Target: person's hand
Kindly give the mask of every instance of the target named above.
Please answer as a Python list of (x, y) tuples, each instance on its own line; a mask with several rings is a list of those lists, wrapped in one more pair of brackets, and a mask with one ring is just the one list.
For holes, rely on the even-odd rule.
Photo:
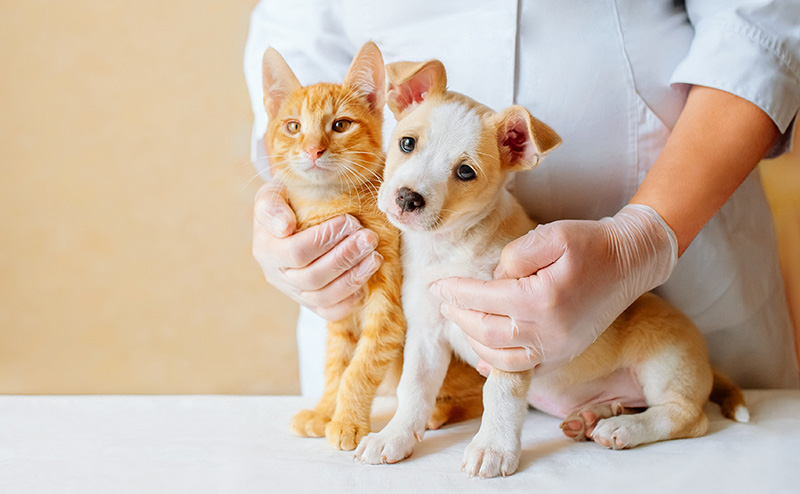
[(296, 217), (286, 200), (285, 189), (273, 180), (258, 189), (254, 210), (253, 255), (261, 267), (268, 282), (298, 303), (307, 307), (328, 321), (340, 320), (353, 313), (364, 298), (364, 285), (381, 264), (384, 258), (375, 250), (378, 240), (376, 233), (362, 227), (352, 215), (341, 215), (297, 233)]
[(465, 332), (472, 347), (482, 360), (477, 369), (486, 374), (490, 365), (506, 371), (520, 371), (534, 368), (537, 374), (554, 369), (583, 352), (636, 298), (666, 281), (677, 262), (677, 242), (671, 229), (651, 207), (639, 205), (628, 205), (615, 216), (597, 221), (564, 220), (542, 225), (507, 245), (503, 250), (492, 282), (463, 278), (446, 278), (431, 284), (431, 291), (442, 299), (441, 312)]

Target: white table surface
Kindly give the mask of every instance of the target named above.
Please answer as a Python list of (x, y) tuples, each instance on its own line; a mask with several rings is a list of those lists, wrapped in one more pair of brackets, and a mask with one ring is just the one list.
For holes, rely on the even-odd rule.
[[(485, 480), (468, 478), (460, 469), (462, 451), (480, 424), (474, 420), (428, 432), (411, 458), (398, 464), (373, 466), (353, 463), (353, 453), (333, 450), (324, 439), (299, 438), (291, 434), (288, 424), (294, 412), (313, 403), (299, 397), (181, 396), (0, 396), (0, 492), (4, 493), (249, 492), (279, 493), (440, 492), (620, 492), (800, 493), (800, 391), (747, 391), (746, 396), (753, 421), (739, 425), (723, 418), (715, 405), (706, 406), (711, 420), (709, 433), (702, 438), (664, 442), (624, 451), (608, 451), (591, 442), (576, 443), (562, 436), (558, 419), (531, 410), (522, 435), (523, 449), (519, 471), (511, 477)], [(395, 403), (391, 398), (377, 399), (372, 427), (380, 427), (388, 421)]]

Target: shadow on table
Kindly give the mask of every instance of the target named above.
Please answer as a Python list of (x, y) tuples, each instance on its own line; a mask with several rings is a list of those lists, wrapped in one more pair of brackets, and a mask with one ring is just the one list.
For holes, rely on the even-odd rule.
[(531, 466), (534, 462), (554, 454), (559, 451), (567, 448), (575, 444), (573, 440), (566, 438), (556, 439), (540, 442), (524, 444), (521, 453), (518, 471), (524, 470)]

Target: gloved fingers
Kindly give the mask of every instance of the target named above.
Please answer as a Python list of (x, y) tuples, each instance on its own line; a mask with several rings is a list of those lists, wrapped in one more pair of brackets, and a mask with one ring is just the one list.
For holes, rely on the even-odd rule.
[(492, 367), (489, 363), (482, 359), (476, 364), (476, 369), (482, 376), (487, 377), (488, 377), (492, 369)]
[(501, 252), (500, 260), (494, 272), (494, 279), (509, 278), (525, 278), (554, 263), (565, 254), (567, 246), (567, 239), (561, 222), (540, 225), (523, 236), (507, 244)]
[(301, 268), (307, 266), (330, 250), (343, 239), (362, 228), (357, 219), (350, 215), (340, 215), (283, 239), (273, 237), (268, 243), (268, 251), (273, 256), (275, 264), (285, 268)]
[(325, 307), (313, 307), (310, 309), (327, 321), (338, 321), (352, 314), (363, 302), (365, 294), (364, 289), (360, 289), (343, 300), (331, 306)]
[(438, 280), (430, 285), (430, 291), (444, 302), (454, 307), (493, 314), (500, 314), (519, 317), (512, 301), (519, 299), (519, 295), (524, 292), (523, 281), (512, 279), (487, 281), (469, 278), (452, 277)]
[(483, 312), (459, 308), (443, 302), (440, 307), (442, 315), (457, 325), (473, 340), (488, 348), (498, 349), (526, 345), (525, 335), (521, 335), (516, 321), (509, 316), (490, 314)]
[(373, 252), (349, 270), (319, 290), (303, 291), (298, 291), (298, 296), (305, 301), (305, 305), (312, 307), (331, 307), (340, 303), (361, 289), (363, 286), (378, 269), (383, 261), (383, 257), (377, 252)]
[(274, 178), (259, 188), (255, 198), (254, 209), (254, 220), (258, 227), (265, 229), (274, 236), (282, 238), (292, 234), (296, 229), (296, 217), (288, 203), (286, 197), (286, 189)]
[(490, 366), (508, 372), (518, 372), (534, 368), (540, 363), (540, 360), (535, 352), (525, 348), (517, 347), (497, 349), (487, 347), (478, 342), (467, 335), (468, 342), (478, 356)]
[(374, 251), (378, 243), (378, 238), (375, 233), (367, 229), (362, 229), (347, 236), (326, 253), (305, 267), (299, 268), (289, 268), (282, 270), (287, 282), (299, 290), (311, 291), (321, 289), (352, 268)]

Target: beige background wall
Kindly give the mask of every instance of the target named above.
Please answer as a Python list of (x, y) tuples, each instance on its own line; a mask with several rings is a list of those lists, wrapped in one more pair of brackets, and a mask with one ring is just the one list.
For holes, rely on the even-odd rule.
[(293, 327), (297, 307), (266, 285), (250, 253), (252, 198), (259, 183), (249, 159), (250, 107), (241, 67), (250, 11), (257, 0), (220, 1), (204, 0), (75, 0), (68, 2), (29, 0), (3, 3), (0, 15), (0, 174), (0, 393), (286, 393), (299, 392)]
[[(0, 237), (0, 393), (298, 393), (293, 323), (297, 310), (294, 304), (267, 286), (250, 254), (251, 202), (259, 182), (248, 160), (250, 108), (240, 65), (250, 11), (257, 0), (214, 1), (210, 0), (76, 0), (70, 1), (0, 1)], [(800, 159), (796, 155), (769, 166), (767, 180), (781, 225), (783, 251), (796, 275), (800, 272)], [(799, 308), (800, 286), (793, 293)]]

